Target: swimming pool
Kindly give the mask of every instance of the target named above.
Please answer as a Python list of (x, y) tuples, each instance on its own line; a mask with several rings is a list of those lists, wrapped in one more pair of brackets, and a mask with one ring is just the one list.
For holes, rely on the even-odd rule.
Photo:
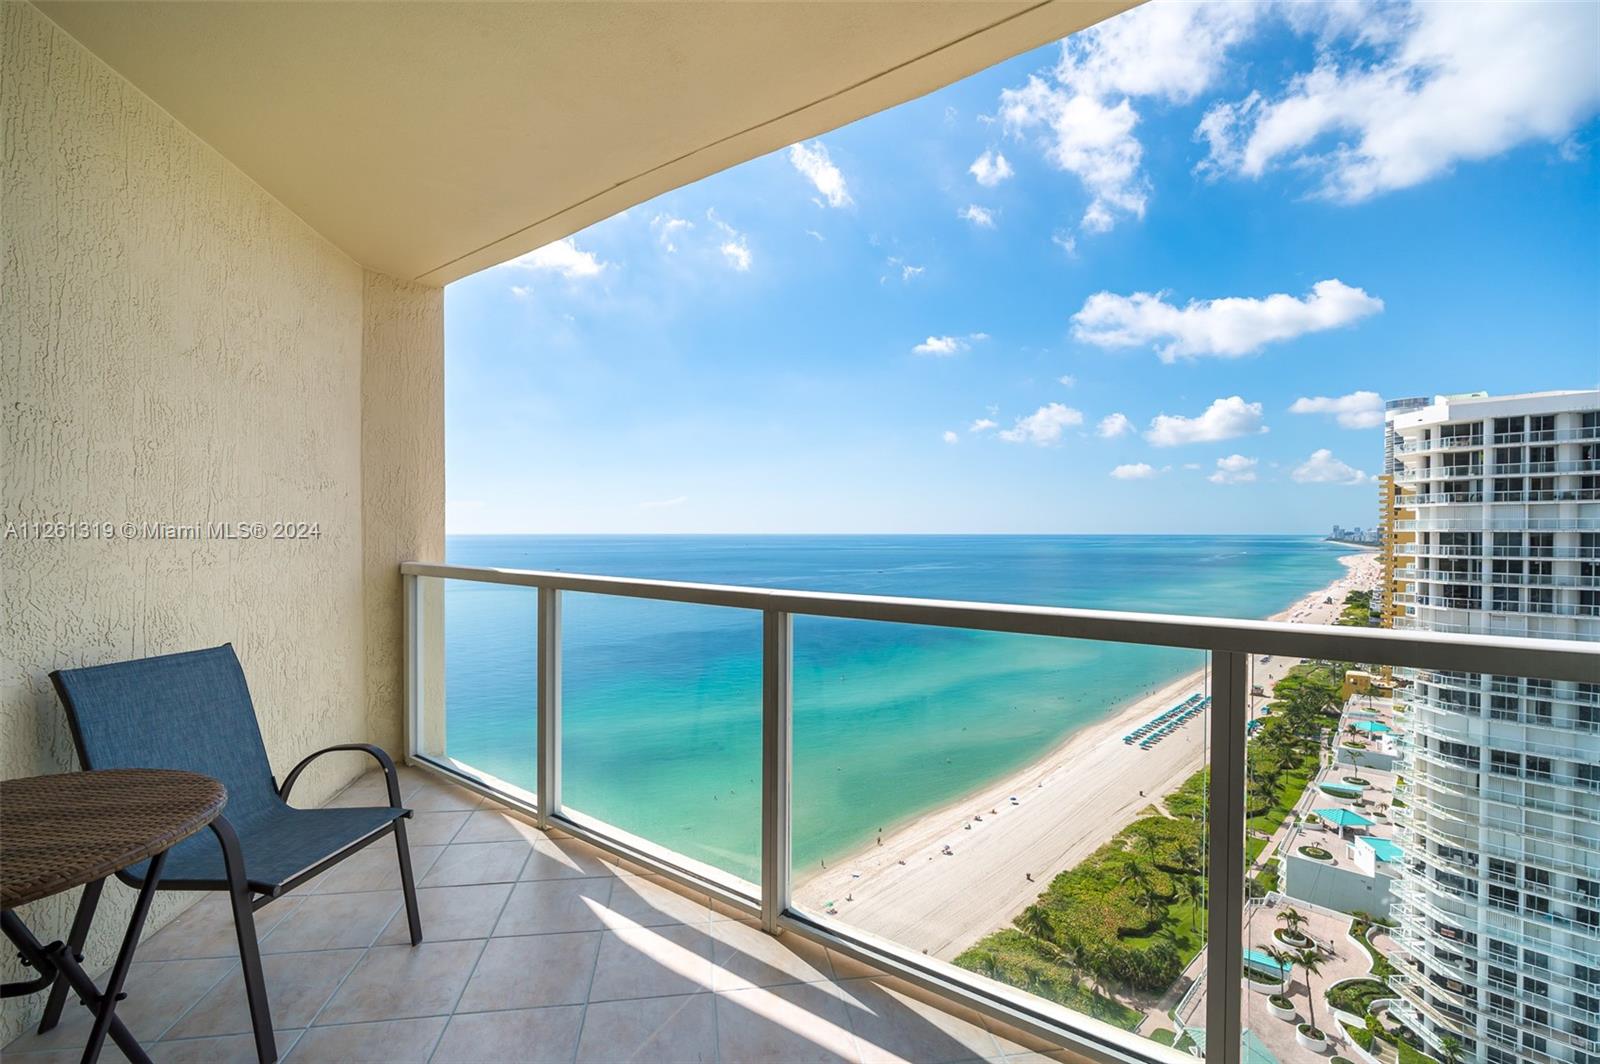
[(1400, 845), (1389, 839), (1369, 837), (1359, 837), (1356, 842), (1368, 846), (1373, 850), (1378, 861), (1385, 863), (1397, 863), (1401, 861), (1403, 852)]

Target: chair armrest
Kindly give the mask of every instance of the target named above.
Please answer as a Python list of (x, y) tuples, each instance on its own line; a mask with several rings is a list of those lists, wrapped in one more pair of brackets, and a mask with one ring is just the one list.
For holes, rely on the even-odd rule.
[(376, 745), (361, 743), (335, 745), (312, 753), (294, 767), (278, 791), (280, 799), (287, 801), (291, 789), (302, 771), (315, 759), (329, 753), (344, 751), (358, 751), (367, 753), (379, 762), (385, 773), (390, 806), (394, 808), (402, 807), (396, 768), (390, 756), (381, 748)]

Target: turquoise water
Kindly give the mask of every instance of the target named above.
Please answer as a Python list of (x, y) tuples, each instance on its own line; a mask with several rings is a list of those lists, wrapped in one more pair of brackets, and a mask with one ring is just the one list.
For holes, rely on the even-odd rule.
[[(1205, 662), (1200, 652), (803, 617), (795, 619), (793, 854), (798, 869), (872, 842), (873, 835), (1035, 760), (1067, 735)], [(1310, 537), (738, 536), (638, 537), (474, 536), (449, 538), (446, 556), (451, 563), (828, 591), (1238, 617), (1265, 617), (1338, 577), (1345, 548)], [(761, 616), (755, 612), (567, 593), (563, 597), (563, 798), (565, 805), (750, 880), (758, 871)], [(534, 591), (450, 580), (446, 585), (447, 754), (530, 790), (534, 789)]]

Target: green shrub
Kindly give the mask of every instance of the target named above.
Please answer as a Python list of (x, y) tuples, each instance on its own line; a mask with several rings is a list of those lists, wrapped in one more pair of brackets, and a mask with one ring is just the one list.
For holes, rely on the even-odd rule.
[(1374, 1039), (1373, 1032), (1364, 1028), (1357, 1028), (1347, 1024), (1343, 1024), (1352, 1041), (1364, 1050), (1371, 1051)]
[(1373, 1001), (1394, 995), (1386, 983), (1375, 979), (1364, 979), (1340, 984), (1327, 991), (1327, 999), (1332, 1006), (1358, 1016), (1366, 1016)]

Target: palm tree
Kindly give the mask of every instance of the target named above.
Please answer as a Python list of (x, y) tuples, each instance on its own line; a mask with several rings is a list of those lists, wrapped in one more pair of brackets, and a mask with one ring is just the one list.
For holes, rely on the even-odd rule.
[(1174, 884), (1179, 902), (1191, 903), (1191, 928), (1199, 930), (1199, 917), (1204, 905), (1205, 891), (1204, 881), (1198, 876), (1188, 875), (1175, 878)]
[(1319, 1029), (1315, 1017), (1315, 993), (1313, 989), (1311, 980), (1313, 975), (1318, 974), (1324, 961), (1322, 955), (1314, 949), (1302, 949), (1293, 955), (1295, 960), (1301, 967), (1306, 979), (1308, 998), (1308, 1007), (1310, 1026), (1314, 1029)]
[(1033, 904), (1026, 907), (1015, 921), (1018, 928), (1028, 935), (1054, 951), (1059, 952), (1055, 946), (1055, 927), (1048, 911), (1040, 904)]
[(1285, 925), (1285, 929), (1292, 936), (1298, 938), (1305, 938), (1301, 930), (1306, 920), (1305, 916), (1290, 906), (1281, 911), (1276, 920)]
[(1291, 952), (1269, 944), (1262, 951), (1265, 955), (1270, 957), (1279, 965), (1280, 975), (1280, 993), (1286, 993), (1288, 979), (1292, 969), (1292, 964), (1296, 958), (1295, 954)]
[(1444, 1064), (1460, 1064), (1461, 1058), (1461, 1044), (1456, 1038), (1446, 1035), (1441, 1041), (1440, 1051), (1444, 1059)]

